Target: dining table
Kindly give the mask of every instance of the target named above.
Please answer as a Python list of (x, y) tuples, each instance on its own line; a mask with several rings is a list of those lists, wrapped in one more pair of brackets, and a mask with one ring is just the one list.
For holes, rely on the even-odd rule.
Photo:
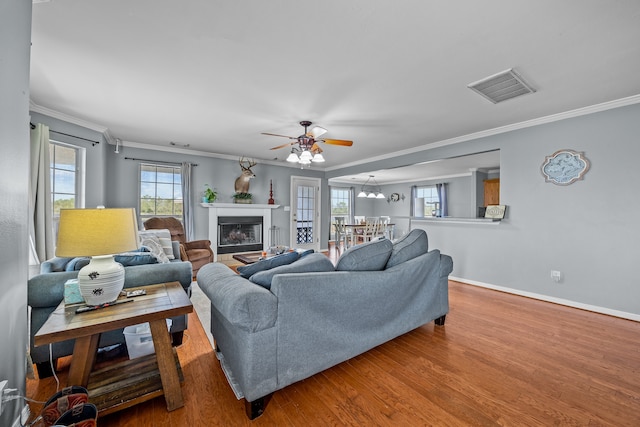
[[(392, 240), (393, 238), (395, 223), (387, 223), (385, 224), (381, 223), (377, 232), (374, 237), (384, 236)], [(347, 235), (360, 235), (364, 234), (366, 227), (366, 223), (359, 223), (355, 224), (346, 224), (344, 225)], [(350, 239), (345, 239), (346, 241)]]

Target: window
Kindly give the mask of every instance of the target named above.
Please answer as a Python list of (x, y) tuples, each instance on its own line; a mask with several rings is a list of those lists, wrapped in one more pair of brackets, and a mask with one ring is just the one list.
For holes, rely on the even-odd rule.
[(76, 208), (83, 207), (83, 178), (84, 172), (81, 166), (84, 162), (84, 150), (78, 147), (53, 141), (49, 143), (50, 157), (51, 192), (54, 217), (59, 217), (60, 209), (65, 208)]
[(336, 236), (335, 221), (336, 217), (344, 217), (344, 223), (347, 224), (351, 222), (350, 219), (352, 217), (351, 208), (352, 210), (351, 201), (352, 197), (351, 196), (352, 192), (350, 188), (331, 188), (330, 198), (331, 196), (331, 219), (330, 236)]
[[(416, 216), (439, 216), (439, 199), (437, 190), (435, 185), (433, 186), (425, 186), (416, 188), (416, 211), (417, 209)], [(423, 215), (419, 215), (421, 207), (425, 210)], [(421, 198), (423, 201), (423, 205), (419, 206), (418, 204)]]
[(50, 141), (49, 147), (50, 165), (51, 196), (53, 215), (53, 226), (54, 239), (57, 240), (57, 234), (60, 212), (61, 209), (68, 208), (80, 208), (84, 207), (84, 181), (85, 149), (80, 147), (51, 140)]
[(182, 183), (180, 167), (144, 163), (140, 163), (140, 191), (139, 208), (140, 216), (142, 221), (154, 216), (167, 217), (171, 216), (182, 220), (183, 207), (183, 203), (181, 183)]
[(347, 188), (331, 188), (331, 217), (344, 217), (347, 223), (351, 215), (351, 189)]

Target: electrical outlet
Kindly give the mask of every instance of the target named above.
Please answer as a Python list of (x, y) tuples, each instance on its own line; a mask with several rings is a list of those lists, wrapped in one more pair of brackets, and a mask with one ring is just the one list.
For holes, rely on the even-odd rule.
[(560, 282), (562, 278), (562, 274), (560, 271), (552, 270), (551, 273), (551, 277), (556, 283)]

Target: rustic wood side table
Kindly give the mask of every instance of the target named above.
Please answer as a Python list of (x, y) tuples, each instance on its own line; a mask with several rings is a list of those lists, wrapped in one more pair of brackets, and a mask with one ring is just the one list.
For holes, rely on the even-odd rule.
[[(34, 337), (34, 342), (36, 346), (72, 339), (76, 339), (68, 377), (68, 385), (83, 385), (89, 390), (89, 400), (98, 407), (99, 415), (105, 415), (164, 394), (168, 412), (184, 405), (180, 382), (182, 375), (178, 357), (172, 346), (165, 319), (193, 312), (193, 306), (182, 286), (177, 282), (171, 282), (145, 286), (146, 295), (135, 297), (133, 302), (115, 305), (88, 312), (75, 313), (82, 304), (65, 305), (63, 300)], [(94, 362), (101, 333), (145, 322), (149, 322), (155, 349), (155, 354), (112, 364), (105, 368), (93, 372)]]

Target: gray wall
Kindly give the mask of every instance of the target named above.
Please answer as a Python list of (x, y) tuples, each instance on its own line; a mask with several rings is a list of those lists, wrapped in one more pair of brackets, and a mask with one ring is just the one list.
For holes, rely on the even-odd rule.
[[(487, 285), (512, 289), (516, 292), (566, 301), (623, 315), (630, 313), (640, 320), (640, 289), (635, 268), (640, 252), (637, 246), (640, 236), (637, 218), (640, 207), (637, 173), (637, 160), (640, 155), (640, 104), (629, 106), (497, 135), (458, 146), (462, 150), (469, 150), (474, 143), (480, 146), (490, 145), (501, 149), (501, 203), (508, 205), (507, 219), (497, 226), (414, 222), (414, 226), (427, 229), (431, 248), (438, 248), (454, 258), (453, 276)], [(544, 158), (560, 149), (582, 150), (591, 163), (591, 168), (583, 180), (568, 186), (558, 186), (545, 182), (540, 170)], [(550, 270), (559, 270), (564, 275), (561, 283), (552, 282)]]
[[(199, 165), (193, 168), (193, 177), (194, 201), (198, 202), (194, 205), (195, 239), (208, 239), (208, 209), (200, 206), (200, 200), (205, 183), (215, 188), (218, 194), (217, 202), (233, 203), (234, 183), (241, 170), (237, 160), (231, 160), (127, 147), (121, 147), (120, 154), (115, 154), (112, 145), (107, 154), (107, 192), (106, 205), (113, 207), (137, 207), (138, 193), (138, 177), (140, 161), (128, 160), (124, 157), (149, 160), (176, 162), (188, 161)], [(289, 212), (284, 212), (284, 206), (290, 205), (290, 177), (293, 175), (315, 177), (323, 177), (323, 173), (318, 171), (278, 166), (259, 163), (251, 169), (257, 175), (251, 182), (249, 191), (253, 194), (253, 203), (266, 204), (269, 198), (269, 184), (272, 180), (275, 203), (282, 206), (272, 212), (272, 224), (280, 228), (280, 243), (289, 244)], [(326, 182), (322, 189), (322, 198), (321, 205), (324, 213), (329, 209)], [(327, 247), (326, 231), (328, 226), (328, 219), (323, 224), (321, 247)], [(268, 239), (268, 234), (264, 235)]]
[[(0, 330), (0, 380), (8, 379), (8, 388), (18, 388), (20, 394), (25, 395), (25, 355), (28, 344), (27, 315), (28, 239), (28, 208), (29, 140), (29, 69), (31, 14), (31, 2), (20, 0), (4, 0), (0, 9), (0, 84), (0, 144), (4, 152), (0, 158), (0, 221), (2, 232), (0, 243), (0, 270), (2, 274), (0, 281), (0, 309), (3, 321)], [(0, 418), (0, 426), (11, 426), (25, 404), (19, 399), (3, 404), (3, 412)]]
[[(50, 139), (82, 147), (86, 149), (86, 172), (85, 207), (93, 207), (106, 204), (106, 190), (108, 182), (105, 178), (107, 173), (106, 168), (106, 160), (105, 153), (109, 151), (109, 147), (104, 138), (102, 133), (89, 129), (35, 112), (31, 112), (31, 121), (34, 123), (41, 123), (47, 125), (50, 129)], [(94, 144), (80, 138), (84, 138), (93, 141), (99, 142), (99, 144)], [(76, 138), (58, 133), (57, 132), (80, 137)]]

